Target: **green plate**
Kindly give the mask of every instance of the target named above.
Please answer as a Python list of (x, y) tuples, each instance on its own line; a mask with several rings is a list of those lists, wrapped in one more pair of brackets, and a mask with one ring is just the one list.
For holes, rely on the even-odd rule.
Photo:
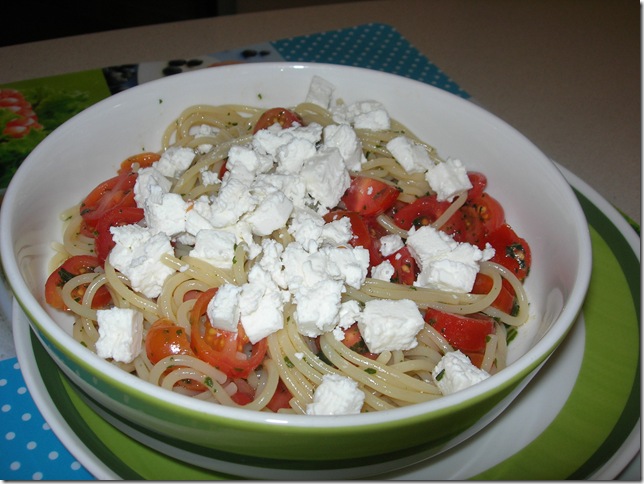
[[(616, 210), (585, 183), (572, 174), (561, 168), (577, 194), (589, 223), (593, 248), (593, 269), (589, 292), (582, 314), (568, 337), (529, 386), (505, 412), (482, 432), (444, 454), (398, 472), (378, 477), (396, 479), (482, 479), (489, 480), (614, 479), (639, 450), (640, 390), (640, 260), (638, 235)], [(28, 328), (25, 316), (14, 310), (14, 332), (16, 336), (16, 348), (29, 389), (37, 405), (56, 434), (75, 457), (96, 477), (102, 479), (200, 480), (205, 479), (229, 479), (233, 476), (191, 465), (146, 446), (118, 430), (95, 413), (81, 398), (74, 387), (52, 361), (36, 337)]]

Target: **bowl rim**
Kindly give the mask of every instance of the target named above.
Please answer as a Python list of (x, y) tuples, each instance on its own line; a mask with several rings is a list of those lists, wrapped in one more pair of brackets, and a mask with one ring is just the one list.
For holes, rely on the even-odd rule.
[[(55, 341), (59, 351), (74, 358), (80, 366), (86, 365), (88, 359), (99, 376), (117, 387), (123, 387), (156, 405), (170, 406), (197, 412), (205, 418), (240, 420), (247, 424), (286, 425), (306, 429), (337, 429), (376, 425), (387, 425), (400, 420), (423, 418), (430, 414), (439, 415), (453, 408), (470, 405), (525, 376), (545, 360), (566, 336), (580, 311), (590, 282), (592, 259), (589, 229), (582, 209), (572, 189), (554, 163), (518, 130), (497, 116), (468, 100), (420, 81), (390, 73), (359, 67), (321, 63), (299, 62), (263, 62), (226, 65), (177, 75), (151, 81), (112, 95), (89, 107), (57, 128), (38, 145), (19, 167), (6, 190), (0, 213), (0, 256), (7, 280), (18, 302), (28, 316), (33, 327)], [(344, 71), (358, 75), (388, 78), (404, 86), (421, 86), (433, 95), (447, 98), (482, 117), (519, 140), (538, 157), (542, 159), (544, 166), (559, 183), (562, 194), (570, 200), (569, 210), (573, 210), (579, 244), (579, 265), (568, 303), (563, 307), (555, 325), (523, 355), (501, 372), (474, 386), (457, 393), (431, 401), (396, 409), (349, 416), (336, 416), (332, 419), (304, 415), (272, 414), (216, 405), (173, 393), (142, 380), (121, 370), (80, 345), (50, 317), (31, 292), (22, 277), (14, 254), (11, 210), (21, 183), (31, 165), (35, 163), (40, 153), (61, 134), (94, 113), (122, 102), (142, 91), (149, 90), (165, 84), (171, 85), (186, 79), (240, 73), (246, 71), (270, 71), (275, 69), (286, 72), (296, 69), (323, 76), (334, 71)], [(387, 420), (383, 422), (383, 412), (387, 414)]]

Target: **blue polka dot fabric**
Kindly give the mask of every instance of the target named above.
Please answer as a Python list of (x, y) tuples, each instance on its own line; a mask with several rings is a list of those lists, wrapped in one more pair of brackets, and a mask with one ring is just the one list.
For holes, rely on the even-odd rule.
[(370, 23), (349, 28), (283, 39), (271, 43), (286, 61), (313, 62), (320, 62), (361, 67), (392, 73), (427, 83), (467, 99), (471, 96), (416, 49), (413, 45), (391, 26), (378, 23)]
[(0, 361), (0, 427), (2, 431), (0, 438), (0, 478), (8, 480), (89, 480), (94, 478), (65, 448), (44, 419), (28, 392), (17, 358), (11, 358)]

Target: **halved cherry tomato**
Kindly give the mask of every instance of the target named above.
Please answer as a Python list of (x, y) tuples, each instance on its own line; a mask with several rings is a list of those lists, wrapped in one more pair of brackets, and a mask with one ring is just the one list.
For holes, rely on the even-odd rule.
[(514, 273), (521, 282), (527, 277), (530, 270), (531, 264), (531, 250), (526, 240), (518, 236), (514, 230), (507, 224), (503, 224), (488, 235), (486, 241), (490, 243), (495, 250), (495, 254), (490, 260), (503, 266)]
[[(503, 280), (502, 287), (498, 296), (491, 305), (491, 306), (511, 315), (515, 315), (517, 310), (515, 293), (511, 285), (504, 279)], [(493, 283), (492, 278), (482, 273), (478, 273), (475, 280), (472, 291), (473, 294), (488, 294), (492, 288)]]
[[(60, 310), (67, 310), (69, 309), (65, 304), (62, 297), (61, 290), (65, 283), (76, 276), (94, 271), (100, 264), (97, 257), (86, 255), (78, 255), (71, 257), (61, 264), (56, 270), (51, 273), (46, 282), (45, 287), (45, 298), (47, 303), (53, 307)], [(102, 286), (96, 293), (92, 301), (92, 308), (96, 309), (104, 307), (111, 301), (111, 295), (106, 287)], [(71, 297), (80, 302), (87, 287), (87, 284), (77, 287), (73, 292)]]
[(281, 409), (286, 409), (291, 408), (290, 403), (291, 398), (292, 400), (292, 395), (282, 380), (280, 379), (278, 382), (277, 387), (273, 396), (267, 405), (267, 407), (274, 412), (276, 412)]
[(460, 219), (461, 228), (459, 232), (454, 233), (454, 239), (460, 242), (466, 242), (483, 249), (485, 245), (487, 235), (505, 222), (505, 214), (503, 209), (498, 201), (486, 193), (482, 193), (481, 195), (471, 200), (468, 199), (465, 203), (450, 220), (455, 219)]
[(370, 352), (361, 334), (357, 323), (355, 323), (344, 331), (344, 338), (342, 342), (345, 346), (353, 351), (366, 357), (372, 359), (376, 359), (378, 355)]
[[(184, 329), (167, 318), (161, 318), (153, 323), (146, 336), (145, 343), (146, 354), (151, 363), (155, 364), (162, 359), (168, 356), (177, 355), (187, 355), (194, 356), (188, 337)], [(205, 385), (198, 381), (191, 379), (180, 380), (177, 384), (187, 389), (194, 391), (206, 391)], [(165, 373), (172, 371), (172, 368), (168, 368)]]
[(267, 351), (267, 342), (265, 338), (250, 347), (250, 356), (243, 352), (250, 343), (240, 322), (236, 333), (218, 329), (213, 327), (207, 317), (206, 312), (208, 304), (218, 289), (216, 287), (202, 293), (196, 301), (190, 314), (191, 330), (191, 340), (192, 346), (198, 358), (217, 368), (232, 378), (247, 378), (251, 371), (261, 364)]
[(341, 199), (347, 210), (357, 212), (366, 217), (374, 217), (386, 211), (392, 207), (396, 201), (400, 192), (398, 188), (394, 186), (379, 180), (362, 176), (356, 176), (351, 178), (351, 184)]
[(409, 230), (413, 226), (417, 228), (433, 223), (452, 203), (445, 201), (439, 202), (434, 194), (429, 196), (421, 197), (409, 204), (398, 209), (394, 216), (394, 221), (396, 225), (405, 230)]
[(418, 266), (415, 259), (411, 254), (407, 246), (405, 246), (389, 256), (385, 257), (392, 265), (395, 271), (391, 279), (392, 282), (408, 285), (413, 285), (418, 272)]
[(161, 155), (157, 153), (153, 152), (143, 152), (129, 157), (122, 162), (118, 171), (119, 175), (130, 172), (135, 171), (135, 169), (150, 167), (154, 163), (160, 159)]
[(295, 124), (304, 125), (302, 118), (296, 112), (285, 108), (278, 107), (269, 109), (262, 114), (256, 124), (254, 129), (253, 134), (262, 129), (266, 129), (275, 124), (275, 123), (279, 123), (282, 128), (288, 128), (294, 126)]
[(469, 179), (472, 187), (468, 192), (468, 200), (474, 199), (480, 196), (484, 192), (487, 187), (487, 177), (483, 173), (471, 171), (467, 173)]
[(137, 178), (137, 174), (132, 172), (126, 172), (110, 179), (100, 184), (89, 193), (80, 206), (80, 213), (85, 223), (91, 228), (96, 228), (99, 221), (108, 211), (114, 208), (120, 207), (122, 208), (136, 206), (133, 189)]
[(494, 332), (494, 321), (491, 317), (481, 314), (465, 315), (461, 315), (444, 312), (432, 308), (428, 308), (425, 315), (425, 321), (435, 329), (456, 349), (466, 352), (480, 352), (485, 350), (486, 340), (487, 336)]
[(151, 363), (155, 364), (165, 357), (173, 355), (189, 355), (194, 356), (187, 333), (184, 328), (178, 325), (169, 319), (165, 318), (161, 318), (153, 323), (146, 335), (145, 342), (145, 347), (147, 356)]
[(144, 210), (137, 207), (117, 207), (107, 212), (99, 221), (96, 228), (95, 250), (100, 263), (103, 265), (111, 250), (115, 244), (110, 229), (111, 227), (134, 224), (140, 221), (144, 218)]

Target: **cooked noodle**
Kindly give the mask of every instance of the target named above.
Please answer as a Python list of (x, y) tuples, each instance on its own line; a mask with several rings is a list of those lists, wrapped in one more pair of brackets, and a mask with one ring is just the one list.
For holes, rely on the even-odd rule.
[[(231, 397), (240, 384), (248, 384), (256, 391), (253, 401), (244, 406), (250, 409), (266, 411), (281, 378), (292, 396), (290, 412), (304, 413), (324, 375), (334, 373), (348, 376), (355, 380), (366, 395), (363, 411), (385, 410), (434, 399), (442, 395), (430, 376), (432, 370), (444, 353), (454, 350), (440, 333), (427, 324), (417, 336), (418, 345), (411, 350), (383, 352), (374, 360), (349, 349), (330, 332), (319, 337), (320, 355), (311, 339), (298, 333), (293, 314), (296, 307), (289, 303), (284, 310), (284, 328), (267, 337), (268, 348), (266, 359), (245, 382), (236, 382), (217, 369), (195, 357), (183, 355), (168, 356), (152, 366), (143, 350), (131, 365), (118, 365), (155, 385), (223, 405), (240, 406)], [(163, 263), (177, 271), (167, 279), (158, 298), (150, 299), (133, 290), (128, 280), (106, 261), (104, 271), (88, 273), (72, 278), (62, 288), (63, 299), (76, 317), (73, 337), (92, 350), (98, 338), (96, 310), (90, 304), (94, 294), (102, 286), (109, 288), (115, 307), (138, 309), (144, 314), (144, 334), (157, 319), (166, 318), (181, 326), (189, 336), (191, 331), (190, 316), (194, 301), (185, 297), (192, 291), (202, 291), (228, 283), (243, 285), (254, 261), (247, 260), (244, 248), (240, 243), (235, 252), (236, 262), (231, 270), (219, 269), (198, 258), (187, 256), (164, 256)], [(493, 262), (482, 262), (480, 272), (492, 278), (493, 286), (489, 294), (461, 294), (405, 285), (368, 278), (359, 290), (347, 286), (342, 300), (353, 299), (363, 303), (373, 299), (411, 299), (422, 311), (428, 308), (464, 315), (482, 312), (496, 319), (496, 332), (489, 337), (481, 368), (493, 374), (506, 366), (506, 326), (520, 326), (528, 319), (528, 299), (522, 284), (510, 271)], [(194, 148), (197, 154), (192, 166), (173, 182), (172, 192), (180, 194), (187, 200), (217, 193), (220, 184), (204, 184), (203, 171), (219, 172), (231, 146), (248, 144), (252, 130), (263, 110), (239, 105), (217, 106), (198, 105), (187, 108), (163, 134), (162, 147), (181, 146)], [(392, 120), (391, 129), (386, 131), (357, 130), (367, 160), (361, 173), (393, 184), (400, 189), (399, 201), (409, 202), (432, 192), (423, 175), (407, 173), (385, 148), (386, 142), (403, 133), (423, 146), (433, 161), (442, 162), (435, 149), (419, 140), (402, 124)], [(52, 261), (52, 269), (72, 255), (94, 254), (94, 240), (80, 232), (82, 220), (78, 206), (64, 212), (65, 226), (62, 244), (54, 245), (58, 253)], [(307, 124), (317, 123), (323, 126), (334, 123), (330, 112), (314, 104), (304, 103), (293, 108)], [(516, 292), (518, 312), (513, 316), (490, 306), (501, 290), (503, 280), (507, 281)], [(461, 194), (433, 225), (438, 229), (465, 202), (466, 194)], [(407, 232), (397, 227), (389, 217), (382, 215), (377, 220), (385, 230), (407, 238)], [(206, 389), (192, 390), (177, 384), (183, 381), (207, 382)], [(274, 234), (275, 240), (285, 245), (293, 238), (284, 229)], [(88, 283), (83, 300), (76, 301), (72, 294), (75, 288)], [(211, 132), (197, 137), (193, 132), (205, 125), (212, 127)], [(205, 145), (213, 146), (208, 151), (199, 149)]]

